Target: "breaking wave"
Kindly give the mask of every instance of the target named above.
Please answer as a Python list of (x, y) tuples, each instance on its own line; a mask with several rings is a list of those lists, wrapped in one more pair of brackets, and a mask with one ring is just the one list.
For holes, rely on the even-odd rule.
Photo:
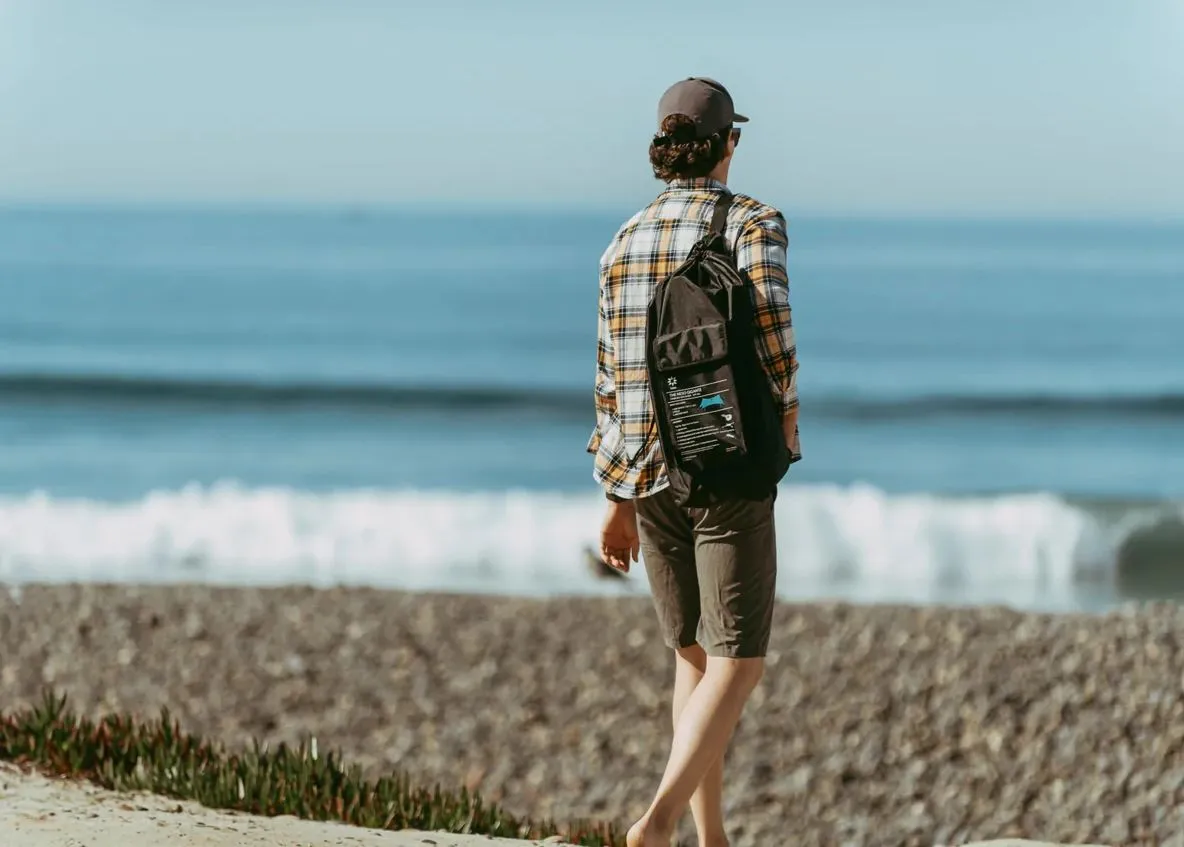
[[(220, 584), (367, 585), (405, 589), (550, 595), (644, 589), (644, 576), (623, 583), (595, 579), (586, 552), (594, 545), (604, 502), (594, 494), (358, 490), (318, 493), (282, 488), (248, 488), (228, 483), (152, 493), (139, 500), (119, 502), (53, 498), (45, 494), (0, 498), (0, 582), (202, 582)], [(784, 597), (833, 596), (925, 602), (951, 597), (1020, 602), (1073, 591), (1082, 585), (1115, 583), (1123, 572), (1156, 567), (1158, 560), (1184, 562), (1184, 511), (1179, 504), (1081, 504), (1047, 493), (971, 497), (889, 494), (869, 486), (783, 486), (776, 505), (779, 546), (779, 591)]]
[[(459, 413), (509, 409), (547, 419), (591, 419), (591, 391), (549, 387), (394, 384), (328, 381), (320, 382), (257, 381), (93, 374), (47, 373), (36, 374), (0, 373), (0, 404), (53, 403), (95, 405), (103, 407), (140, 406), (205, 406), (231, 409), (274, 410), (296, 407), (358, 410), (385, 413), (424, 411)], [(884, 398), (837, 395), (809, 398), (809, 413), (817, 419), (848, 420), (922, 419), (948, 417), (1068, 418), (1076, 421), (1090, 417), (1113, 419), (1184, 419), (1184, 391), (1152, 394), (1085, 394), (1025, 393), (939, 394)]]

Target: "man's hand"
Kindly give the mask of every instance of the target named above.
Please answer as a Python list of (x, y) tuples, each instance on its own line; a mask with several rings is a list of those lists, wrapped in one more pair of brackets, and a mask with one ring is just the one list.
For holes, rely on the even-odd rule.
[(628, 573), (630, 569), (630, 561), (638, 561), (639, 549), (639, 537), (634, 502), (609, 502), (601, 533), (600, 552), (603, 559), (610, 566), (624, 573)]

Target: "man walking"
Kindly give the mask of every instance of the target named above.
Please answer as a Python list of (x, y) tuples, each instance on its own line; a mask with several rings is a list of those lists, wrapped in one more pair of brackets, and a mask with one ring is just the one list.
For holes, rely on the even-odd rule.
[[(657, 198), (620, 227), (600, 262), (598, 361), (595, 390), (597, 424), (587, 450), (595, 455), (595, 475), (609, 501), (601, 535), (601, 555), (608, 564), (626, 573), (641, 552), (666, 645), (674, 651), (676, 668), (673, 701), (674, 736), (669, 760), (652, 804), (628, 832), (629, 847), (667, 847), (684, 811), (690, 807), (701, 847), (726, 847), (728, 841), (722, 817), (723, 758), (742, 711), (763, 672), (775, 599), (776, 553), (773, 507), (777, 484), (750, 495), (729, 497), (700, 506), (683, 506), (673, 490), (655, 420), (647, 369), (646, 314), (655, 289), (686, 261), (694, 245), (709, 232), (720, 199), (723, 234), (752, 302), (756, 351), (777, 408), (790, 461), (798, 460), (796, 354), (788, 300), (786, 222), (778, 210), (744, 195), (732, 195), (726, 184), (744, 117), (735, 113), (731, 96), (718, 82), (694, 77), (672, 85), (659, 100), (658, 129), (648, 152), (655, 176), (668, 184)], [(716, 397), (702, 403), (712, 413)]]

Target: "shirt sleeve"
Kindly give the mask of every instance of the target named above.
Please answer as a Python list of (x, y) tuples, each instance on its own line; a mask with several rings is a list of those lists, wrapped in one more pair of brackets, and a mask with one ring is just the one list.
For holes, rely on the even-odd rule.
[(609, 323), (608, 309), (602, 277), (598, 299), (597, 363), (594, 387), (594, 398), (596, 418), (596, 425), (587, 446), (587, 452), (594, 454), (598, 452), (602, 439), (618, 418), (617, 413), (615, 379), (615, 358)]
[(787, 268), (787, 233), (785, 219), (779, 212), (751, 221), (743, 230), (737, 246), (737, 261), (739, 269), (746, 274), (752, 285), (757, 332), (758, 351), (774, 392), (779, 397), (783, 415), (798, 407), (797, 372), (798, 368), (795, 333), (792, 325)]

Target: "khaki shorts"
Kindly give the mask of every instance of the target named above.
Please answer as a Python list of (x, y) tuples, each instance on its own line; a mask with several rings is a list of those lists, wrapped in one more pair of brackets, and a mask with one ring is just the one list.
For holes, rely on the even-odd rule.
[(669, 488), (636, 501), (641, 550), (664, 640), (672, 648), (688, 647), (698, 642), (709, 656), (733, 658), (761, 658), (767, 653), (775, 600), (777, 567), (773, 496), (760, 501), (737, 500), (707, 507), (687, 508), (678, 506)]

